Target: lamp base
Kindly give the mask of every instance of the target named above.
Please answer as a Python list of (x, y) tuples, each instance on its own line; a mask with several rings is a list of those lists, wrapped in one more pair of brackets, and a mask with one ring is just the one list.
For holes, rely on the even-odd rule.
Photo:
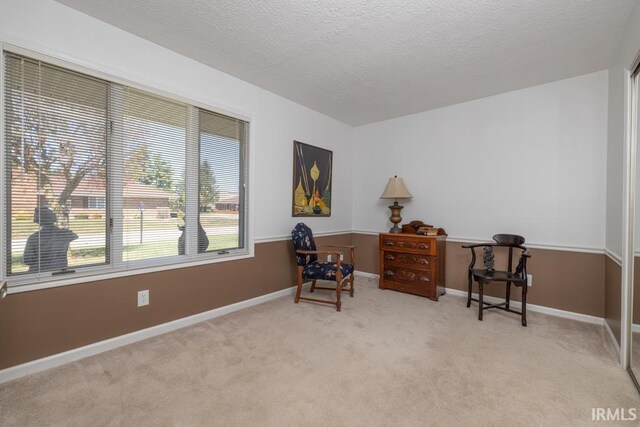
[(389, 206), (391, 213), (390, 220), (394, 225), (389, 231), (389, 233), (401, 233), (402, 229), (398, 225), (402, 220), (400, 213), (404, 206), (399, 205), (397, 201), (395, 201), (394, 204)]
[(396, 224), (394, 224), (394, 226), (390, 228), (389, 233), (402, 233), (402, 229)]

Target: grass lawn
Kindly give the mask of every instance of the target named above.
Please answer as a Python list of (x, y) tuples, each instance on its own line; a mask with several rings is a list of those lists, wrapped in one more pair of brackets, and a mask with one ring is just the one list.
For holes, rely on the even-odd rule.
[[(172, 239), (139, 244), (123, 246), (123, 260), (128, 261), (139, 260), (149, 258), (157, 258), (178, 255), (177, 239)], [(105, 262), (105, 247), (99, 247), (97, 248), (86, 248), (70, 250), (68, 256), (68, 263), (70, 268), (86, 265), (101, 264)], [(209, 236), (210, 243), (207, 251), (213, 251), (237, 247), (238, 243), (238, 235), (222, 235), (220, 236)], [(13, 254), (11, 266), (13, 273), (25, 272), (29, 269), (23, 262), (23, 258), (22, 254)]]
[[(70, 221), (69, 228), (79, 235), (104, 234), (106, 229), (106, 220), (101, 218), (75, 219), (72, 214)], [(169, 230), (175, 230), (178, 226), (183, 224), (183, 219), (173, 218), (159, 219), (153, 214), (144, 215), (143, 222), (143, 229), (146, 231)], [(238, 216), (231, 214), (227, 216), (221, 216), (211, 213), (202, 213), (200, 217), (202, 226), (206, 228), (236, 226), (238, 223)], [(13, 218), (11, 224), (12, 228), (11, 233), (12, 239), (25, 239), (38, 230), (38, 224), (34, 223), (32, 219), (17, 219)], [(140, 226), (140, 217), (137, 215), (133, 216), (126, 216), (124, 220), (124, 232), (134, 232), (139, 230)]]

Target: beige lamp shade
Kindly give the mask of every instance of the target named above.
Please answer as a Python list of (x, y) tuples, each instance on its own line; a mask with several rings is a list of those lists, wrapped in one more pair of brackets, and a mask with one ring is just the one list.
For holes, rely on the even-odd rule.
[(398, 199), (411, 198), (413, 197), (407, 188), (402, 178), (394, 177), (390, 178), (385, 189), (383, 193), (380, 197), (382, 199)]

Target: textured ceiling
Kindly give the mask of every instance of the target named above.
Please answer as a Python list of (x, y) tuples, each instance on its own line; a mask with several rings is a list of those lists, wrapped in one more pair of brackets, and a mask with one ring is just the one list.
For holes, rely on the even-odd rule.
[(80, 11), (349, 124), (358, 125), (391, 118), (608, 68), (636, 0), (262, 0), (225, 1), (203, 0), (57, 0)]

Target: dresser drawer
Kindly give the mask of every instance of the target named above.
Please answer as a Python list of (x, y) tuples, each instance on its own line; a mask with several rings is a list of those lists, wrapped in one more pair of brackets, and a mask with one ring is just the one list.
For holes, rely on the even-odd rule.
[(381, 250), (395, 250), (393, 249), (409, 250), (435, 256), (437, 250), (436, 245), (436, 241), (433, 239), (413, 238), (408, 236), (403, 236), (383, 235), (381, 239)]
[(436, 285), (434, 272), (430, 271), (423, 271), (405, 268), (385, 267), (383, 274), (383, 288), (406, 292), (423, 296), (431, 296)]
[(383, 280), (388, 281), (400, 282), (413, 284), (423, 286), (427, 286), (435, 282), (433, 271), (424, 271), (413, 269), (400, 267), (386, 266), (383, 272)]
[(404, 252), (384, 251), (384, 264), (387, 266), (405, 267), (422, 270), (431, 270), (436, 268), (437, 257), (421, 254)]

